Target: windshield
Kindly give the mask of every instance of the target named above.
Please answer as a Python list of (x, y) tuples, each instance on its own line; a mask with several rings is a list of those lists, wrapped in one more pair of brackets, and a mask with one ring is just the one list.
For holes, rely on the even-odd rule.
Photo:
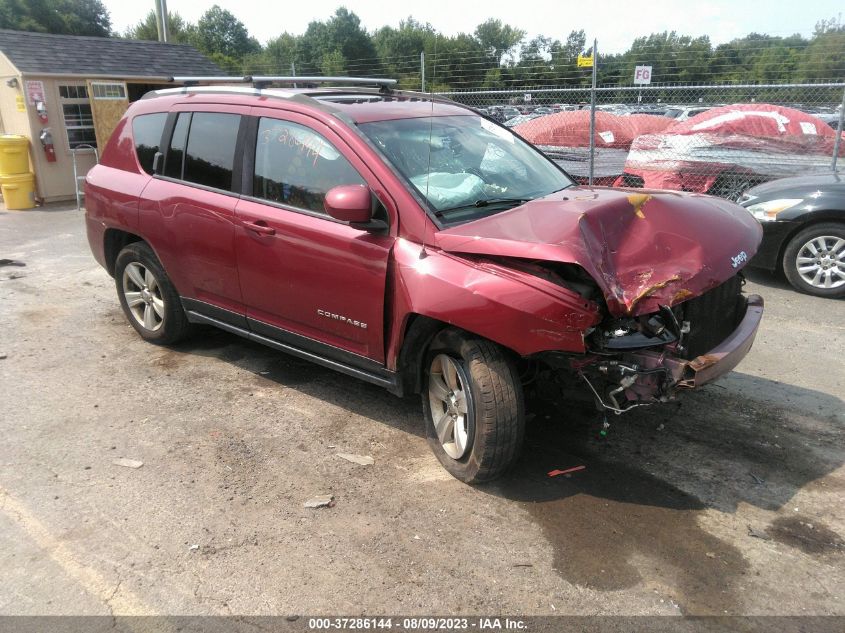
[(552, 193), (573, 184), (565, 174), (535, 149), (507, 130), (481, 117), (473, 115), (405, 119), (365, 123), (359, 126), (362, 131), (427, 202), (437, 215), (448, 222), (467, 221)]

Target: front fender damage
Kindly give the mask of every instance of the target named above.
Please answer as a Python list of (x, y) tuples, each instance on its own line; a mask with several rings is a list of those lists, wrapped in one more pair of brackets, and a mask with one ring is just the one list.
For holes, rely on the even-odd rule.
[(560, 350), (581, 355), (586, 351), (585, 334), (602, 319), (600, 306), (574, 291), (520, 270), (501, 265), (490, 259), (479, 260), (457, 256), (401, 239), (394, 245), (391, 278), (393, 289), (392, 322), (395, 328), (391, 335), (389, 359), (395, 359), (401, 347), (401, 325), (407, 321), (409, 315), (421, 315), (484, 337), (526, 357), (547, 350)]

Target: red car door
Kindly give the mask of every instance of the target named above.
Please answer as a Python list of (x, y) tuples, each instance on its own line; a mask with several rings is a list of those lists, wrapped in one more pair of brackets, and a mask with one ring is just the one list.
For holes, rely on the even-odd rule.
[[(395, 208), (362, 159), (331, 129), (309, 116), (255, 108), (253, 124), (245, 149), (254, 167), (244, 180), (245, 191), (235, 210), (240, 223), (235, 240), (240, 282), (250, 328), (256, 333), (331, 357), (332, 350), (354, 354), (383, 365), (385, 356), (384, 303), (388, 260), (396, 231)], [(380, 211), (391, 226), (386, 234), (371, 234), (330, 218), (324, 211), (323, 200), (328, 189), (342, 184), (365, 184), (379, 193)]]
[(240, 108), (198, 104), (189, 111), (176, 112), (162, 173), (151, 180), (143, 192), (140, 207), (140, 221), (143, 233), (152, 244), (188, 308), (220, 314), (209, 306), (238, 314), (242, 323), (244, 311), (235, 257), (236, 216), (235, 211), (240, 183), (240, 156), (237, 152), (240, 126), (247, 121), (248, 107)]

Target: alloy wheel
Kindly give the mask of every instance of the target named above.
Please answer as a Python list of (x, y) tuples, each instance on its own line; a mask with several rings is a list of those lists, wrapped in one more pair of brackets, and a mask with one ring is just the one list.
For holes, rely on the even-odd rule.
[(796, 269), (802, 280), (812, 287), (824, 289), (838, 288), (845, 285), (845, 239), (835, 236), (823, 236), (811, 238), (800, 248), (796, 257)]
[(453, 459), (457, 460), (465, 456), (471, 446), (474, 433), (471, 396), (468, 378), (462, 366), (453, 358), (445, 354), (438, 354), (432, 361), (429, 373), (429, 400), (432, 419), (437, 437), (447, 455)]
[(142, 264), (138, 262), (131, 262), (124, 269), (122, 280), (123, 294), (128, 308), (133, 317), (141, 326), (150, 331), (157, 331), (163, 326), (165, 310), (164, 301), (159, 284), (152, 272)]

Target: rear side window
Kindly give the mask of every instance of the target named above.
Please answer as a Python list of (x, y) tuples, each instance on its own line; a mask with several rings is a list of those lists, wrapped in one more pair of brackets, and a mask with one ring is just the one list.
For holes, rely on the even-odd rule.
[(253, 195), (259, 198), (307, 210), (325, 214), (323, 201), (328, 190), (336, 186), (352, 184), (366, 184), (363, 178), (331, 143), (319, 134), (302, 125), (270, 118), (260, 118), (256, 147)]
[(231, 190), (236, 141), (241, 117), (235, 114), (194, 112), (191, 119), (184, 162), (183, 179), (190, 182), (227, 191)]
[(154, 155), (160, 151), (160, 142), (167, 117), (167, 113), (154, 113), (156, 114), (141, 115), (134, 118), (132, 124), (133, 135), (137, 157), (142, 168), (147, 174), (152, 174)]

